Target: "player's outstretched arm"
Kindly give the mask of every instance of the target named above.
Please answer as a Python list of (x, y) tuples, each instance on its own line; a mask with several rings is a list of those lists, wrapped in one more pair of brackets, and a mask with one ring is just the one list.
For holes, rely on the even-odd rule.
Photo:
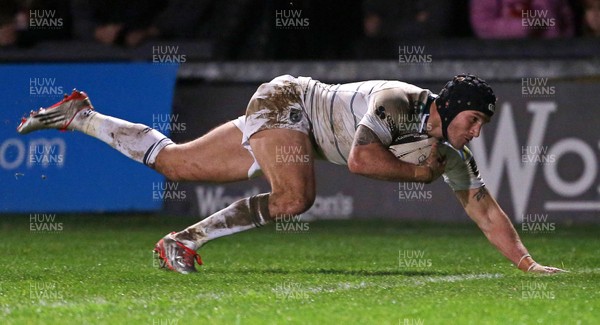
[(353, 173), (376, 179), (391, 181), (396, 181), (419, 182), (429, 183), (435, 180), (444, 172), (445, 164), (445, 160), (439, 158), (437, 151), (437, 144), (433, 145), (430, 157), (424, 164), (419, 166), (401, 161), (390, 152), (381, 142), (377, 136), (372, 130), (360, 124), (356, 132), (348, 160), (348, 168)]
[(505, 256), (521, 270), (525, 272), (544, 273), (555, 273), (565, 271), (558, 268), (541, 265), (534, 261), (521, 241), (516, 231), (508, 217), (485, 187), (480, 188), (455, 192), (458, 198), (469, 217), (475, 221), (491, 243), (497, 247), (504, 256)]

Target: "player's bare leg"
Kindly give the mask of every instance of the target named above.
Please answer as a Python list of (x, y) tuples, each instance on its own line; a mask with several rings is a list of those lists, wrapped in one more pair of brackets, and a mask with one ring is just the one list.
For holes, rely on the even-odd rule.
[[(186, 144), (177, 145), (161, 133), (142, 124), (137, 124), (95, 112), (85, 93), (74, 91), (72, 95), (49, 108), (34, 112), (24, 119), (17, 129), (22, 134), (49, 128), (77, 130), (103, 141), (130, 158), (154, 168), (169, 178), (175, 180), (210, 181), (223, 182), (247, 179), (250, 166), (255, 162), (251, 154), (241, 146), (242, 133), (234, 123), (227, 123), (213, 130), (203, 137)], [(307, 210), (314, 203), (315, 191), (312, 145), (307, 135), (299, 131), (283, 129), (267, 129), (254, 134), (249, 141), (257, 161), (271, 184), (272, 192), (258, 195), (238, 201), (198, 223), (179, 233), (169, 234), (159, 241), (155, 248), (163, 265), (181, 273), (196, 272), (194, 262), (202, 263), (195, 251), (209, 240), (264, 225), (278, 216), (299, 214)], [(277, 162), (278, 148), (294, 148), (294, 155), (308, 158), (298, 162)], [(262, 107), (261, 96), (256, 96), (252, 107)]]
[[(271, 186), (271, 191), (269, 195), (269, 209), (272, 219), (284, 215), (295, 215), (303, 213), (313, 205), (316, 193), (316, 188), (314, 172), (314, 154), (311, 141), (307, 135), (298, 131), (283, 129), (264, 130), (256, 134), (249, 140), (256, 158)], [(299, 162), (283, 162), (286, 160), (281, 158), (285, 148), (292, 149), (294, 157), (307, 157)]]
[[(245, 119), (236, 123), (244, 131), (243, 139), (247, 141), (257, 162), (271, 185), (271, 192), (257, 195), (237, 201), (220, 211), (178, 233), (169, 234), (156, 244), (155, 250), (164, 264), (171, 269), (181, 273), (195, 272), (195, 260), (201, 263), (195, 251), (207, 242), (216, 238), (261, 226), (283, 215), (296, 215), (305, 211), (313, 204), (315, 196), (315, 187), (312, 143), (307, 135), (310, 127), (308, 119), (302, 108), (301, 87), (289, 76), (282, 76), (260, 86), (249, 102)], [(293, 155), (300, 157), (300, 161), (295, 160), (281, 159), (285, 148), (293, 149)]]
[(177, 145), (161, 133), (145, 125), (131, 122), (105, 115), (95, 111), (86, 93), (75, 90), (71, 95), (51, 107), (30, 113), (28, 117), (23, 119), (16, 131), (23, 134), (43, 129), (77, 130), (96, 138), (106, 143), (128, 157), (156, 169), (170, 179), (174, 180), (227, 182), (247, 179), (247, 172), (253, 161), (252, 156), (241, 145), (242, 133), (231, 121), (218, 127), (202, 137), (188, 143)]
[[(196, 250), (210, 240), (261, 226), (282, 216), (298, 215), (311, 207), (315, 198), (314, 163), (312, 145), (307, 135), (298, 131), (283, 129), (271, 129), (258, 132), (250, 138), (250, 144), (256, 158), (271, 186), (271, 192), (261, 194), (241, 200), (178, 233), (169, 235), (162, 240), (175, 240), (191, 250)], [(180, 251), (187, 260), (178, 265), (176, 259), (172, 263), (176, 271), (183, 273), (195, 272), (193, 265), (194, 257), (188, 252)], [(304, 157), (301, 162), (281, 162), (281, 148), (294, 148), (294, 155)]]
[(136, 124), (103, 115), (95, 114), (91, 119), (102, 119), (101, 126), (94, 128), (94, 120), (90, 121), (81, 129), (84, 133), (94, 136), (107, 143), (122, 153), (135, 160), (143, 163), (156, 170), (171, 180), (186, 181), (201, 181), (228, 182), (248, 179), (247, 172), (253, 161), (252, 156), (241, 145), (242, 133), (232, 122), (228, 122), (214, 129), (205, 135), (188, 143), (176, 144), (159, 132), (142, 124)]
[(106, 142), (114, 148), (133, 159), (143, 163), (156, 170), (171, 180), (186, 181), (200, 181), (223, 182), (236, 181), (248, 179), (247, 172), (253, 161), (252, 156), (241, 145), (242, 133), (232, 122), (228, 122), (214, 129), (207, 134), (188, 143), (176, 144), (159, 132), (142, 124), (136, 124), (103, 115), (99, 116), (97, 112), (93, 119), (102, 118), (102, 130), (93, 129), (88, 122), (85, 128), (80, 129), (85, 133), (96, 137)]
[(199, 138), (187, 143), (166, 146), (156, 157), (154, 169), (173, 181), (196, 181), (227, 182), (248, 180), (248, 170), (254, 161), (252, 156), (242, 145), (242, 132), (231, 122), (227, 122)]

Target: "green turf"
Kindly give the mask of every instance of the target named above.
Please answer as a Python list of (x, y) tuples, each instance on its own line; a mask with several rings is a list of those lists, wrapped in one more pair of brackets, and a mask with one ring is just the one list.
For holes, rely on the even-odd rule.
[(205, 264), (197, 274), (185, 276), (155, 269), (151, 251), (154, 243), (165, 233), (185, 226), (193, 220), (151, 216), (58, 216), (54, 222), (61, 225), (62, 231), (31, 231), (44, 222), (30, 222), (29, 216), (1, 216), (0, 324), (9, 324), (348, 324), (600, 324), (600, 242), (597, 238), (600, 227), (557, 225), (552, 232), (545, 234), (523, 234), (524, 241), (537, 261), (570, 269), (571, 273), (555, 276), (535, 276), (519, 272), (493, 248), (474, 225), (439, 225), (419, 223), (369, 222), (312, 222), (298, 227), (299, 233), (286, 232), (275, 225), (217, 240), (205, 246), (201, 251)]

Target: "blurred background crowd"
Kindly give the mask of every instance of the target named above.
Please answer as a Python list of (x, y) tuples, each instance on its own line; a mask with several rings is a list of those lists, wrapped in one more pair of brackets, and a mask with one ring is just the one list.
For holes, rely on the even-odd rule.
[[(180, 40), (204, 42), (211, 44), (213, 58), (223, 60), (317, 59), (324, 60), (385, 58), (396, 52), (399, 44), (424, 40), (463, 38), (482, 39), (539, 39), (600, 37), (600, 0), (455, 0), (451, 1), (411, 0), (396, 1), (386, 0), (307, 0), (269, 1), (235, 0), (222, 1), (208, 0), (107, 0), (103, 1), (85, 0), (0, 0), (0, 48), (30, 48), (42, 41), (68, 41), (95, 42), (115, 47), (134, 48), (155, 40)], [(542, 13), (540, 20), (551, 19), (552, 23), (541, 28), (525, 28), (523, 21), (525, 11), (529, 14)], [(305, 25), (284, 28), (275, 20), (286, 15), (301, 19)], [(48, 20), (60, 18), (58, 26), (31, 26), (33, 17), (48, 24)]]

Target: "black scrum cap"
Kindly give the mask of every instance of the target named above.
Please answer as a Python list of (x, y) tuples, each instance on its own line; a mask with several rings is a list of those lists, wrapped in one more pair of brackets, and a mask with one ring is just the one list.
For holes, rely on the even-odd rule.
[(442, 121), (442, 130), (444, 138), (448, 141), (447, 129), (452, 120), (462, 111), (473, 110), (481, 112), (490, 117), (494, 115), (495, 109), (496, 97), (491, 88), (484, 80), (470, 74), (462, 74), (456, 76), (443, 87), (435, 101)]

